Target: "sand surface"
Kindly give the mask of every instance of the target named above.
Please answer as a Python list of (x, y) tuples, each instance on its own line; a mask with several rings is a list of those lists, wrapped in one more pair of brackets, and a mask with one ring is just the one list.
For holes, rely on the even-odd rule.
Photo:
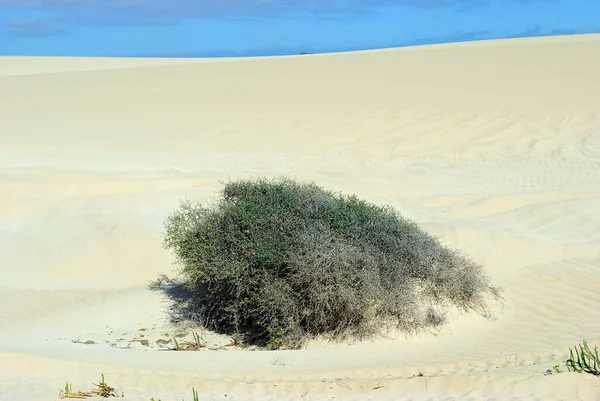
[[(0, 58), (0, 400), (55, 400), (67, 380), (77, 390), (87, 390), (102, 374), (130, 400), (191, 400), (191, 387), (198, 388), (201, 400), (352, 399), (429, 400), (600, 400), (600, 378), (572, 373), (545, 375), (546, 371), (567, 358), (568, 348), (585, 339), (600, 346), (600, 63), (600, 35), (493, 41), (339, 54), (239, 60), (190, 60), (38, 58)], [(185, 197), (203, 202), (213, 199), (225, 180), (259, 176), (289, 176), (392, 206), (449, 244), (475, 257), (502, 290), (505, 301), (489, 315), (458, 315), (440, 334), (333, 345), (315, 342), (300, 351), (260, 352), (224, 347), (230, 339), (206, 333), (207, 349), (197, 352), (160, 352), (176, 334), (181, 342), (191, 339), (191, 330), (170, 325), (164, 297), (146, 286), (161, 273), (174, 274), (173, 257), (160, 246), (163, 220)]]

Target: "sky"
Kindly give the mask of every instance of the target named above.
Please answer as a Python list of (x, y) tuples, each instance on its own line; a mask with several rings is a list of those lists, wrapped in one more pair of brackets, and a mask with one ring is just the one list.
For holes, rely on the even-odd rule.
[(600, 33), (600, 0), (0, 0), (0, 55), (155, 57), (222, 57), (263, 56), (346, 51), (487, 39), (589, 33)]

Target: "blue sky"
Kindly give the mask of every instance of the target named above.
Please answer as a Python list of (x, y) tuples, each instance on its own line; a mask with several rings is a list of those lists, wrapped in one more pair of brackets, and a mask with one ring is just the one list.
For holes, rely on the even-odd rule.
[(496, 38), (600, 32), (600, 0), (211, 0), (0, 0), (0, 55), (111, 56), (196, 57), (270, 55), (341, 51)]

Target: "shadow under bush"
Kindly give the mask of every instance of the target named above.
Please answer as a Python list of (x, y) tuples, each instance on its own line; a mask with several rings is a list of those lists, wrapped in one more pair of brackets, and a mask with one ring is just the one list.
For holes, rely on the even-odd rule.
[(357, 198), (325, 190), (314, 184), (301, 184), (289, 179), (268, 180), (260, 178), (226, 183), (215, 205), (206, 207), (186, 201), (166, 219), (164, 245), (173, 252), (180, 267), (184, 286), (162, 279), (162, 286), (171, 296), (179, 312), (213, 330), (225, 333), (239, 332), (245, 343), (272, 348), (296, 348), (315, 335), (323, 335), (335, 339), (348, 337), (361, 338), (379, 333), (381, 322), (393, 322), (402, 330), (413, 331), (443, 324), (445, 307), (451, 304), (464, 310), (482, 306), (485, 293), (496, 293), (479, 265), (460, 253), (442, 246), (438, 240), (420, 229), (415, 223), (400, 216), (392, 207), (374, 205)]

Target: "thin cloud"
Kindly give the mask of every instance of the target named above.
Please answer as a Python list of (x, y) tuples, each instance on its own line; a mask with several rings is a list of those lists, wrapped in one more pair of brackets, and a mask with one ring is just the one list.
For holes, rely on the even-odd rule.
[(562, 29), (544, 28), (538, 25), (536, 25), (526, 30), (513, 35), (507, 37), (514, 38), (528, 37), (547, 36), (558, 36), (580, 34), (587, 34), (600, 33), (600, 26), (596, 27), (583, 28), (577, 29)]
[(405, 6), (419, 8), (468, 7), (487, 3), (491, 0), (217, 0), (54, 0), (0, 0), (0, 10), (31, 10), (49, 12), (60, 18), (67, 18), (73, 22), (78, 21), (86, 23), (141, 23), (154, 22), (161, 23), (170, 20), (180, 20), (190, 18), (240, 18), (296, 15), (300, 13), (327, 16), (360, 14), (384, 6)]
[(64, 34), (68, 32), (62, 28), (49, 23), (43, 20), (28, 18), (15, 18), (10, 20), (9, 20), (4, 24), (2, 32), (7, 35), (12, 36), (54, 36)]
[(464, 32), (456, 32), (446, 35), (419, 38), (401, 43), (399, 46), (413, 46), (431, 44), (436, 44), (456, 42), (460, 42), (480, 40), (490, 39), (494, 37), (493, 32), (486, 30), (480, 30), (482, 31)]

